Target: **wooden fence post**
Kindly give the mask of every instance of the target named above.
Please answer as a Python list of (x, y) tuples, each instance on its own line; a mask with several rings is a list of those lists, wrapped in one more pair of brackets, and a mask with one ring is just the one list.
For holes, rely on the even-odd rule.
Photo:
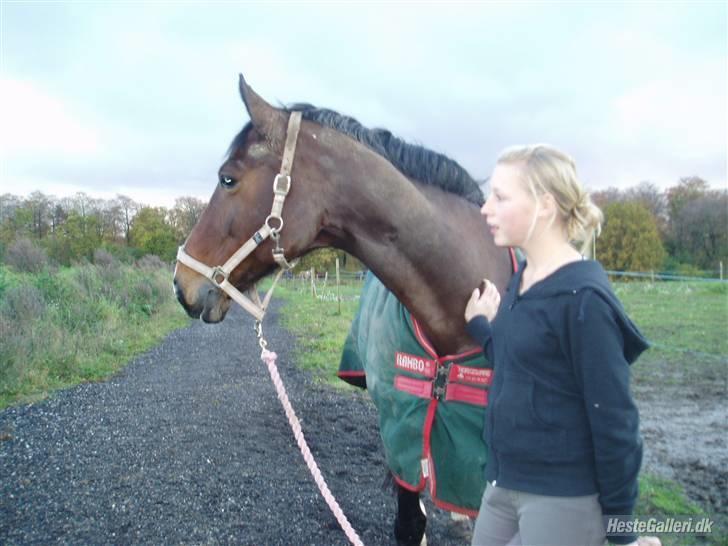
[(336, 293), (338, 308), (338, 313), (341, 314), (341, 310), (340, 287), (340, 270), (339, 259), (337, 256), (336, 261)]
[(312, 295), (315, 299), (316, 297), (315, 276), (316, 275), (315, 270), (315, 268), (311, 268), (311, 287)]

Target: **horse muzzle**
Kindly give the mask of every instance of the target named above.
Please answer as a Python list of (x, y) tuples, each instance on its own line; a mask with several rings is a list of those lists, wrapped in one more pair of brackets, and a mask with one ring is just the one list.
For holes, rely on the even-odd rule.
[(212, 283), (206, 280), (202, 280), (196, 286), (186, 290), (175, 275), (173, 283), (174, 292), (177, 299), (186, 312), (191, 318), (200, 319), (204, 322), (209, 323), (217, 323), (222, 321), (230, 307), (231, 303), (231, 299)]

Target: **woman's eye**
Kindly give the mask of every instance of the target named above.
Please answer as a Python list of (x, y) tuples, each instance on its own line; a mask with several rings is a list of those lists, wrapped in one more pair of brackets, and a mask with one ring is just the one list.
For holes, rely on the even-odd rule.
[(221, 185), (226, 188), (232, 188), (236, 183), (236, 181), (232, 178), (228, 176), (224, 175), (220, 175), (219, 180)]

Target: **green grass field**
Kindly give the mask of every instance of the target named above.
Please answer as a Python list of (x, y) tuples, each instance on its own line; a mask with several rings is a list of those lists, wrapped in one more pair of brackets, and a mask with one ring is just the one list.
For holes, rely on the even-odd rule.
[[(635, 382), (644, 382), (673, 384), (684, 380), (707, 381), (725, 381), (728, 350), (728, 286), (706, 283), (632, 283), (615, 283), (615, 290), (631, 317), (653, 344), (653, 348), (644, 355), (634, 369)], [(276, 296), (287, 300), (282, 312), (282, 324), (297, 335), (296, 357), (300, 366), (313, 372), (322, 381), (343, 388), (349, 388), (336, 377), (342, 347), (350, 325), (358, 307), (357, 297), (361, 290), (361, 282), (341, 286), (342, 303), (340, 312), (336, 301), (331, 301), (335, 296), (335, 286), (317, 290), (327, 299), (323, 301), (312, 297), (310, 285), (290, 280), (276, 289)], [(698, 518), (707, 514), (703, 508), (688, 499), (679, 484), (656, 476), (643, 473), (640, 479), (641, 496), (635, 513), (642, 516), (694, 515)], [(724, 518), (719, 519), (721, 526), (706, 538), (687, 535), (664, 535), (660, 537), (664, 546), (700, 544), (728, 544)], [(683, 364), (687, 359), (692, 364), (688, 367)]]

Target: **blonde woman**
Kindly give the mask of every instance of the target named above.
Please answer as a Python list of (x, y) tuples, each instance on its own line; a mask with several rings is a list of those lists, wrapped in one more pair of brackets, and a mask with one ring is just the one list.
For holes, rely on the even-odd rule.
[(630, 365), (649, 345), (627, 315), (612, 290), (601, 264), (585, 258), (573, 245), (580, 241), (584, 253), (601, 225), (602, 215), (578, 181), (574, 161), (567, 155), (544, 144), (506, 150), (499, 159), (490, 180), (491, 192), (482, 210), (497, 245), (519, 247), (526, 256), (501, 299), (493, 284), (486, 280), (482, 293), (476, 288), (464, 312), (470, 334), (481, 344), (495, 367), (484, 431), (489, 453), (486, 475), (488, 482), (473, 535), (473, 545), (602, 545), (606, 539), (615, 544), (660, 545), (658, 538), (621, 535), (606, 537), (604, 516), (631, 515), (638, 495), (638, 477), (642, 456), (638, 411), (630, 393)]

